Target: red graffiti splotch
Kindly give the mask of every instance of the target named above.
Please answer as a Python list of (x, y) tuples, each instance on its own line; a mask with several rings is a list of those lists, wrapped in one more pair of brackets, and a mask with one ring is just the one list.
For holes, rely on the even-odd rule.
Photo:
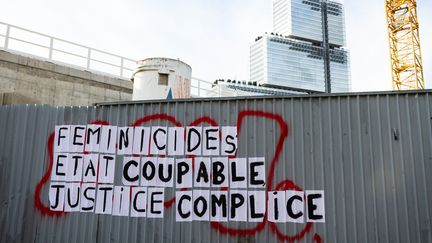
[[(288, 136), (288, 125), (280, 115), (263, 111), (255, 110), (246, 110), (239, 113), (237, 121), (237, 126), (238, 134), (240, 134), (244, 119), (248, 117), (259, 117), (276, 121), (281, 131), (277, 141), (276, 149), (270, 164), (267, 177), (266, 191), (279, 190), (296, 190), (301, 191), (302, 189), (293, 182), (289, 180), (285, 180), (281, 182), (273, 189), (273, 182), (277, 163), (281, 154), (285, 140)], [(222, 234), (226, 234), (232, 236), (242, 236), (255, 235), (263, 230), (268, 222), (270, 227), (272, 233), (274, 233), (280, 241), (294, 242), (302, 240), (312, 229), (313, 223), (308, 222), (301, 231), (294, 235), (288, 235), (281, 232), (278, 228), (276, 224), (267, 220), (267, 213), (265, 213), (263, 222), (259, 223), (253, 227), (249, 228), (242, 228), (230, 227), (218, 222), (211, 222), (211, 227)], [(49, 137), (47, 145), (47, 149), (49, 157), (49, 165), (44, 175), (37, 185), (35, 190), (34, 201), (35, 208), (40, 211), (42, 215), (55, 216), (63, 216), (65, 212), (52, 211), (46, 206), (42, 202), (40, 197), (42, 188), (49, 179), (53, 165), (53, 156), (54, 132)], [(132, 126), (140, 126), (145, 123), (156, 120), (168, 121), (176, 126), (184, 126), (175, 117), (165, 114), (155, 114), (144, 116), (133, 123)], [(188, 126), (196, 126), (203, 123), (207, 123), (213, 126), (218, 126), (218, 123), (212, 118), (207, 116), (203, 116), (189, 123)], [(164, 202), (164, 207), (171, 208), (175, 201), (175, 196)], [(322, 243), (320, 235), (316, 233), (312, 238), (313, 242)], [(106, 121), (98, 120), (91, 124), (109, 125)], [(227, 190), (227, 188), (222, 188), (222, 190)], [(188, 157), (194, 158), (193, 155)], [(231, 158), (236, 156), (230, 156)]]
[(322, 240), (319, 234), (315, 233), (312, 239), (313, 241), (317, 243), (321, 243), (322, 241)]
[(133, 126), (140, 126), (145, 123), (150, 121), (157, 120), (164, 120), (170, 122), (176, 126), (182, 126), (182, 124), (176, 120), (176, 118), (172, 116), (165, 114), (154, 114), (152, 115), (144, 116), (133, 123)]
[[(306, 234), (310, 232), (312, 228), (313, 224), (311, 222), (307, 222), (305, 226), (301, 231), (296, 234), (291, 236), (286, 234), (282, 233), (274, 222), (269, 222), (272, 232), (275, 233), (279, 240), (283, 241), (292, 242), (298, 241), (304, 238)], [(290, 180), (285, 180), (278, 184), (275, 189), (276, 191), (281, 190), (281, 191), (290, 190), (302, 191), (302, 189)]]
[[(248, 116), (253, 117), (260, 117), (277, 120), (276, 121), (281, 129), (281, 133), (278, 140), (276, 148), (275, 153), (272, 159), (267, 177), (266, 191), (271, 191), (272, 187), (276, 164), (278, 160), (283, 147), (284, 140), (288, 135), (288, 126), (280, 115), (275, 114), (261, 111), (248, 110), (246, 111), (240, 111), (237, 121), (237, 128), (238, 134), (240, 134), (243, 120)], [(263, 230), (266, 224), (267, 220), (267, 212), (265, 214), (263, 222), (259, 223), (255, 226), (251, 228), (246, 228), (240, 229), (226, 226), (218, 222), (211, 222), (211, 227), (223, 234), (228, 234), (234, 236), (242, 236), (253, 235)]]
[(54, 137), (54, 133), (51, 133), (48, 140), (47, 145), (48, 154), (49, 158), (49, 164), (47, 169), (44, 175), (37, 185), (36, 185), (34, 197), (34, 207), (40, 211), (42, 215), (55, 216), (60, 216), (64, 214), (65, 214), (65, 212), (57, 211), (52, 211), (46, 206), (42, 203), (41, 198), (41, 193), (43, 185), (48, 182), (48, 181), (50, 177), (53, 165), (53, 151)]

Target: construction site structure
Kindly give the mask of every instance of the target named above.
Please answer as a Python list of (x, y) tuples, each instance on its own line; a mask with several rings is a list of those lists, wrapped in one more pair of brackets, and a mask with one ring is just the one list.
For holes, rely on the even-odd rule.
[(424, 81), (421, 54), (420, 48), (419, 29), (416, 6), (416, 0), (385, 0), (386, 15), (388, 30), (392, 76), (392, 82), (393, 90), (420, 89), (424, 89)]

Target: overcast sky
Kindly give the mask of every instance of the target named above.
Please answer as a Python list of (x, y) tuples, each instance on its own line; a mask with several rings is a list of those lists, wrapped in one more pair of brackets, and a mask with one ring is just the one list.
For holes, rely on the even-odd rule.
[[(143, 59), (149, 57), (164, 57), (179, 58), (192, 66), (194, 77), (212, 81), (218, 78), (233, 79), (249, 79), (249, 46), (255, 37), (267, 31), (272, 32), (272, 0), (166, 0), (162, 1), (152, 0), (94, 1), (76, 0), (72, 1), (44, 0), (36, 1), (10, 0), (2, 3), (0, 10), (0, 21), (15, 25), (134, 59)], [(385, 19), (384, 0), (345, 0), (345, 10), (347, 45), (351, 53), (351, 75), (353, 91), (378, 90), (386, 90), (391, 89), (390, 69), (387, 34)], [(428, 88), (432, 88), (432, 23), (430, 17), (432, 10), (432, 2), (428, 0), (418, 0), (418, 14), (420, 22), (420, 33), (425, 81)]]

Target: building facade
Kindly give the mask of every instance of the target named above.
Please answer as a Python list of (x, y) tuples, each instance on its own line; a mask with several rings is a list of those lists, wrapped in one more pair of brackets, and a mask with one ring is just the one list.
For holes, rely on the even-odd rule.
[(324, 92), (350, 92), (349, 52), (344, 48), (345, 42), (344, 11), (342, 3), (326, 0), (273, 0), (273, 33), (264, 35), (257, 38), (250, 48), (250, 80), (266, 86), (280, 86)]

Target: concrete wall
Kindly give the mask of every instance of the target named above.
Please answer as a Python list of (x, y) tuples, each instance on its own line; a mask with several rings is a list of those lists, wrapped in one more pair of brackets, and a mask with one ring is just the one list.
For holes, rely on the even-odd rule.
[(46, 104), (58, 106), (84, 106), (93, 104), (97, 102), (128, 100), (132, 100), (132, 82), (128, 80), (117, 78), (99, 73), (90, 72), (71, 66), (55, 64), (51, 62), (36, 58), (24, 56), (6, 51), (0, 50), (0, 104)]

